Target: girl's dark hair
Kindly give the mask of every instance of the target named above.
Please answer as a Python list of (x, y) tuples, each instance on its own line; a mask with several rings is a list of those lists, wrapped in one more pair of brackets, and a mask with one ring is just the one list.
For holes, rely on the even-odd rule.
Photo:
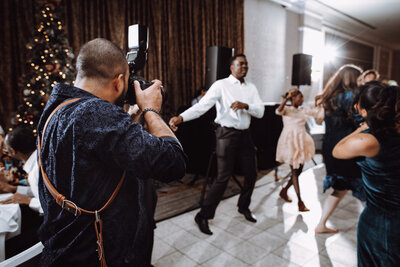
[(372, 132), (384, 131), (389, 132), (400, 132), (400, 87), (396, 86), (389, 86), (376, 81), (373, 81), (361, 86), (357, 91), (353, 102), (358, 104), (360, 109), (365, 109), (367, 112), (367, 116), (366, 121)]
[[(300, 94), (302, 95), (302, 92), (299, 90), (298, 89), (292, 97), (295, 97)], [(283, 96), (282, 94), (282, 98), (286, 98), (289, 94), (290, 91), (286, 92)]]
[(323, 106), (323, 107), (328, 114), (332, 111), (335, 111), (337, 107), (333, 103), (334, 99), (338, 94), (348, 90), (354, 91), (357, 87), (357, 79), (363, 71), (360, 68), (354, 65), (350, 64), (346, 64), (339, 68), (333, 76), (329, 80), (323, 90), (322, 94), (315, 96), (315, 104)]

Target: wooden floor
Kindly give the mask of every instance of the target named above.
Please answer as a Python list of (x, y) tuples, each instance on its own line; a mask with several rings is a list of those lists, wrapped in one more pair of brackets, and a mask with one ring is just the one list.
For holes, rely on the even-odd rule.
[[(193, 174), (187, 174), (184, 178), (179, 181), (163, 185), (157, 189), (158, 197), (158, 201), (156, 209), (155, 220), (157, 221), (161, 221), (186, 212), (190, 211), (199, 207), (199, 202), (205, 178), (200, 175), (193, 185), (189, 185), (195, 175)], [(236, 183), (231, 179), (224, 194), (224, 199), (239, 193), (240, 189)], [(238, 176), (238, 180), (242, 183), (243, 177)]]
[[(166, 184), (160, 183), (156, 183), (158, 197), (158, 201), (156, 209), (155, 220), (157, 221), (161, 221), (198, 208), (202, 189), (204, 185), (205, 177), (201, 175), (195, 180), (195, 174), (187, 174), (180, 180)], [(240, 189), (236, 182), (232, 178), (229, 182), (224, 194), (224, 199), (240, 193)], [(285, 177), (289, 172), (288, 166), (283, 166), (278, 169), (278, 177)], [(265, 171), (259, 171), (257, 180), (258, 180), (268, 174), (273, 175), (275, 170), (267, 170)], [(239, 182), (243, 183), (243, 176), (235, 176)], [(273, 183), (273, 180), (268, 181)], [(207, 185), (207, 190), (210, 188)], [(193, 183), (194, 178), (195, 182)]]

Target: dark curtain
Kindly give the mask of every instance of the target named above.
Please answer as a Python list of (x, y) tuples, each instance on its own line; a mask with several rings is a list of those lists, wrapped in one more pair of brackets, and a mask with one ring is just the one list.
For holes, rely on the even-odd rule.
[(392, 63), (392, 72), (390, 77), (389, 75), (389, 78), (397, 81), (398, 82), (400, 82), (400, 63), (399, 65), (400, 59), (400, 50), (395, 50), (394, 52), (393, 50)]
[[(169, 98), (163, 109), (169, 116), (174, 114), (178, 107), (189, 104), (196, 90), (203, 86), (205, 81), (206, 47), (214, 45), (233, 47), (237, 53), (243, 52), (244, 48), (243, 0), (138, 0), (134, 1), (126, 0), (62, 0), (60, 4), (62, 11), (62, 18), (70, 44), (76, 56), (82, 44), (96, 37), (106, 38), (114, 42), (127, 52), (127, 32), (128, 26), (136, 23), (143, 24), (149, 27), (149, 46), (148, 61), (143, 73), (146, 80), (160, 79), (168, 92)], [(0, 121), (1, 125), (9, 125), (10, 114), (14, 111), (19, 100), (18, 78), (29, 69), (25, 69), (25, 63), (29, 55), (25, 46), (29, 41), (36, 26), (35, 7), (38, 3), (33, 0), (2, 0), (0, 4), (0, 12), (2, 21), (0, 25), (1, 39), (1, 63), (0, 84), (1, 96)]]
[(25, 63), (28, 57), (26, 45), (31, 38), (35, 23), (34, 13), (35, 11), (35, 4), (34, 0), (18, 1), (7, 0), (5, 1), (0, 1), (0, 16), (1, 20), (0, 27), (0, 122), (2, 127), (6, 129), (10, 124), (11, 113), (15, 111), (19, 98), (19, 94), (18, 81), (19, 77), (27, 71)]

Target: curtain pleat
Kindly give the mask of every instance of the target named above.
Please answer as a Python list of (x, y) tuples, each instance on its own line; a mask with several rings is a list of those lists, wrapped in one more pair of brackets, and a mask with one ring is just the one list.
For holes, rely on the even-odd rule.
[[(168, 92), (169, 98), (163, 110), (171, 117), (180, 106), (190, 104), (196, 90), (204, 86), (206, 67), (206, 47), (215, 45), (235, 48), (238, 53), (244, 50), (243, 0), (91, 0), (62, 0), (60, 4), (62, 11), (62, 20), (69, 42), (76, 56), (81, 45), (90, 40), (99, 37), (109, 39), (127, 51), (128, 26), (136, 23), (143, 24), (149, 27), (149, 44), (148, 61), (142, 73), (146, 80), (160, 79)], [(37, 23), (35, 17), (35, 5), (39, 5), (33, 0), (2, 0), (0, 4), (0, 13), (2, 20), (0, 27), (1, 36), (0, 45), (1, 70), (0, 77), (0, 124), (8, 127), (10, 116), (20, 102), (20, 94), (18, 86), (18, 78), (30, 70), (25, 67), (29, 55), (25, 45), (29, 42)]]

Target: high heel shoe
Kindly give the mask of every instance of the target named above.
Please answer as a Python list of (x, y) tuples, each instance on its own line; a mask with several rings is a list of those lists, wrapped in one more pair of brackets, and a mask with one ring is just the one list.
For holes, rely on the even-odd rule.
[(310, 211), (305, 205), (303, 202), (304, 201), (299, 201), (298, 203), (298, 207), (300, 212), (305, 212)]
[(288, 197), (287, 192), (283, 187), (279, 194), (279, 196), (287, 202), (292, 202), (292, 199)]

